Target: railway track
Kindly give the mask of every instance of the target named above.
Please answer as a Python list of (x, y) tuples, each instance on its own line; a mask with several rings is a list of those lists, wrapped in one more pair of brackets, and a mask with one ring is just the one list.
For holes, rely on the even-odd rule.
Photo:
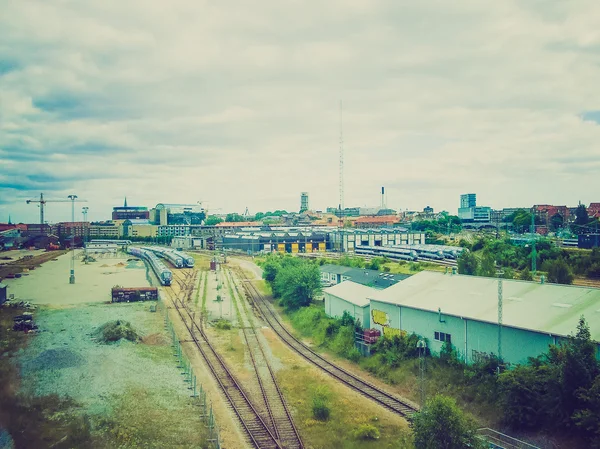
[[(200, 319), (200, 326), (180, 295), (171, 287), (167, 287), (166, 290), (175, 309), (188, 331), (194, 344), (200, 352), (210, 370), (240, 422), (251, 444), (256, 448), (275, 449), (286, 449), (270, 429), (254, 406), (241, 386), (229, 369), (224, 361), (214, 348), (208, 339), (201, 325)], [(179, 286), (186, 285), (186, 280), (176, 275)], [(185, 299), (189, 299), (188, 290), (184, 289)]]
[(352, 389), (394, 412), (407, 418), (417, 411), (415, 407), (376, 386), (371, 384), (327, 360), (305, 345), (287, 330), (278, 317), (277, 313), (242, 270), (238, 268), (237, 272), (242, 280), (243, 286), (250, 298), (265, 320), (284, 342), (300, 355), (313, 364)]
[[(268, 419), (272, 424), (271, 430), (286, 449), (303, 449), (303, 444), (281, 391), (258, 336), (253, 322), (234, 281), (229, 270), (224, 270), (225, 275), (235, 307), (239, 322), (255, 373), (257, 378)], [(241, 311), (234, 296), (237, 292), (241, 301)]]

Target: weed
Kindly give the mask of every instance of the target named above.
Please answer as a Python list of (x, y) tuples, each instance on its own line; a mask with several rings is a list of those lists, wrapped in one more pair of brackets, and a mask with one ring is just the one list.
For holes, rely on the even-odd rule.
[(378, 428), (373, 425), (369, 424), (361, 424), (354, 432), (354, 436), (356, 439), (367, 440), (376, 440), (380, 438), (380, 433)]

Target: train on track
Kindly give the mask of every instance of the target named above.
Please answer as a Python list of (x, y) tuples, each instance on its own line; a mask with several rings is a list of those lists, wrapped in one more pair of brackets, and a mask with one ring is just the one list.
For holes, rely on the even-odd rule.
[(174, 267), (179, 268), (184, 268), (184, 262), (183, 258), (178, 256), (168, 249), (161, 247), (152, 246), (146, 248), (152, 252), (156, 255), (170, 262)]
[(184, 266), (187, 268), (193, 268), (195, 263), (195, 259), (187, 254), (180, 251), (171, 249), (171, 253), (183, 259)]
[(377, 257), (375, 256), (386, 257), (392, 260), (398, 260), (417, 261), (417, 255), (416, 251), (401, 248), (387, 247), (363, 246), (356, 246), (355, 249), (355, 254), (359, 255), (370, 256)]
[(154, 246), (151, 246), (146, 248), (148, 249), (157, 255), (167, 260), (177, 268), (194, 268), (194, 258), (180, 251), (175, 250), (170, 248)]
[(127, 253), (140, 258), (147, 262), (153, 270), (162, 285), (166, 286), (170, 286), (173, 278), (173, 274), (153, 252), (146, 249), (135, 247), (127, 247)]
[(409, 261), (426, 260), (441, 263), (451, 264), (455, 262), (465, 249), (461, 247), (457, 247), (441, 245), (421, 244), (415, 244), (411, 245), (405, 244), (400, 245), (386, 246), (355, 246), (355, 254), (363, 256), (374, 257), (385, 257), (392, 260), (404, 260)]

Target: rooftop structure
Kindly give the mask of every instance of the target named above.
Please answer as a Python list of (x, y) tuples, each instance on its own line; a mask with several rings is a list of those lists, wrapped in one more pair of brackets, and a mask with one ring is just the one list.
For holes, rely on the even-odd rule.
[(113, 207), (112, 218), (114, 220), (139, 219), (149, 219), (149, 212), (147, 207), (135, 206), (128, 206), (126, 197), (124, 203), (123, 207)]

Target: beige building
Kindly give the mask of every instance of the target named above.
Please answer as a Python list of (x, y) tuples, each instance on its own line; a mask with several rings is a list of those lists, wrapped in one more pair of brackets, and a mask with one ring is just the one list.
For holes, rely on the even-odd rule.
[(149, 237), (153, 238), (158, 236), (158, 226), (149, 224), (142, 224), (138, 225), (131, 225), (129, 228), (129, 237)]

